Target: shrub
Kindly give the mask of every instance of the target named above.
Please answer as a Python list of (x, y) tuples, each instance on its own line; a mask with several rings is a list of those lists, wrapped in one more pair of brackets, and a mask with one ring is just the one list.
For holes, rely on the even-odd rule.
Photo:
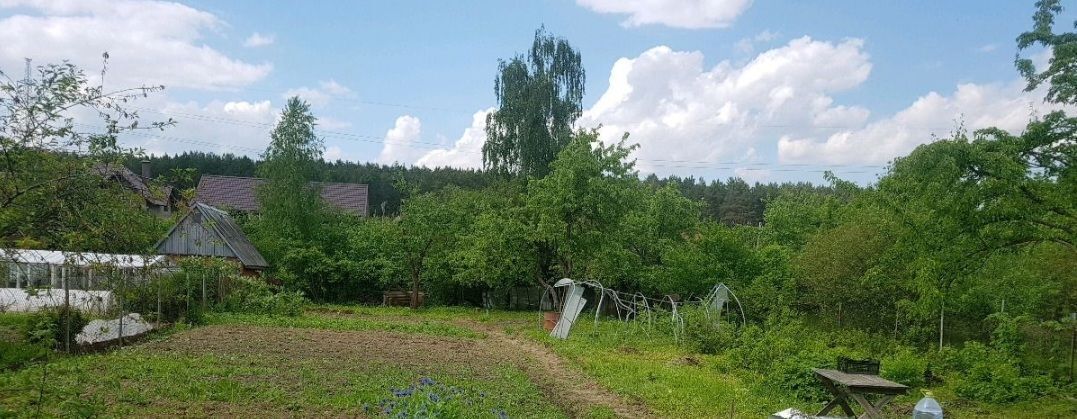
[(970, 341), (962, 349), (943, 352), (944, 361), (948, 370), (960, 373), (965, 372), (955, 386), (955, 391), (959, 396), (972, 400), (996, 403), (1011, 403), (1033, 399), (1047, 394), (1052, 386), (1050, 378), (1043, 375), (1027, 375), (1022, 373), (1017, 361), (1005, 350), (995, 349), (978, 342)]
[(782, 322), (770, 321), (764, 326), (748, 325), (737, 339), (737, 345), (728, 351), (732, 358), (748, 369), (760, 374), (765, 378), (759, 382), (775, 387), (783, 394), (790, 395), (802, 400), (823, 401), (828, 396), (812, 372), (812, 368), (835, 368), (838, 356), (847, 356), (861, 359), (863, 354), (857, 353), (842, 346), (832, 346), (829, 337), (824, 333), (813, 331), (799, 321), (787, 320)]
[(710, 318), (701, 310), (684, 310), (682, 314), (685, 322), (684, 331), (685, 340), (698, 352), (706, 354), (716, 354), (732, 347), (736, 342), (736, 334), (735, 325), (727, 322), (716, 321)]
[[(175, 323), (179, 322), (197, 324), (201, 323), (203, 316), (201, 275), (193, 275), (189, 272), (181, 271), (166, 274), (140, 284), (127, 287), (123, 295), (125, 311), (141, 313), (145, 317), (168, 323)], [(216, 300), (216, 292), (218, 284), (206, 285), (207, 294), (206, 298), (207, 304)], [(160, 319), (156, 318), (160, 308)]]
[(259, 280), (242, 277), (231, 278), (233, 288), (220, 308), (227, 311), (255, 314), (260, 314), (294, 316), (301, 314), (307, 300), (300, 291), (285, 291)]
[(81, 311), (61, 308), (48, 308), (36, 312), (27, 318), (23, 330), (23, 334), (28, 342), (46, 347), (51, 346), (59, 349), (68, 346), (72, 347), (76, 346), (75, 337), (85, 326), (89, 322)]
[(924, 375), (928, 367), (928, 361), (921, 355), (919, 355), (910, 350), (906, 349), (897, 351), (881, 360), (881, 376), (890, 380), (912, 387), (919, 387), (924, 385)]

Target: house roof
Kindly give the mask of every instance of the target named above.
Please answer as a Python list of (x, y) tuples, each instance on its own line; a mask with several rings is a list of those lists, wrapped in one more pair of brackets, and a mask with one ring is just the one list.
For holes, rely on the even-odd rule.
[[(265, 183), (266, 179), (260, 178), (211, 175), (202, 175), (198, 185), (196, 193), (196, 200), (216, 207), (232, 209), (247, 212), (256, 212), (261, 208), (256, 193), (257, 187)], [(367, 184), (343, 183), (326, 183), (318, 182), (312, 184), (321, 188), (321, 197), (329, 204), (342, 210), (365, 216), (367, 212), (368, 198), (368, 188)]]
[(254, 268), (268, 268), (268, 263), (249, 240), (232, 217), (225, 212), (212, 206), (197, 201), (188, 213), (172, 227), (162, 240), (156, 246), (159, 250), (162, 244), (171, 236), (177, 233), (177, 227), (183, 224), (184, 220), (196, 212), (201, 213), (204, 221), (201, 225), (211, 228), (219, 237), (224, 244), (231, 250), (245, 267)]
[(164, 186), (157, 194), (149, 185), (149, 180), (135, 173), (123, 165), (104, 163), (99, 163), (93, 166), (94, 171), (107, 179), (117, 179), (144, 198), (148, 203), (159, 206), (168, 206), (174, 191), (172, 186)]

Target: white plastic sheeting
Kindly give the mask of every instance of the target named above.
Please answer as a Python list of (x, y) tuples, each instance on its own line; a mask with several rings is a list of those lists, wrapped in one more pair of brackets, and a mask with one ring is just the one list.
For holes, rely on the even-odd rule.
[(566, 339), (572, 326), (588, 301), (583, 296), (584, 288), (578, 285), (570, 279), (565, 278), (557, 282), (553, 287), (569, 287), (562, 310), (560, 318), (551, 333), (551, 336), (562, 339)]
[[(49, 307), (63, 307), (65, 299), (63, 290), (55, 289), (40, 289), (32, 294), (23, 289), (13, 288), (0, 288), (0, 311), (27, 312), (37, 311)], [(111, 291), (95, 290), (70, 290), (68, 297), (72, 308), (86, 312), (103, 312), (109, 308), (112, 302), (112, 295)]]
[[(91, 320), (76, 337), (76, 342), (80, 344), (93, 344), (107, 342), (119, 339), (121, 331), (120, 319), (112, 319), (108, 320)], [(132, 337), (140, 335), (153, 330), (152, 324), (144, 321), (138, 313), (130, 313), (122, 317), (122, 337)]]
[(0, 249), (0, 261), (5, 261), (28, 264), (37, 264), (58, 265), (82, 267), (88, 267), (96, 265), (106, 265), (118, 268), (139, 268), (159, 264), (167, 259), (163, 256), (148, 256), (124, 254), (115, 254), (80, 252), (70, 252), (47, 250), (9, 249)]

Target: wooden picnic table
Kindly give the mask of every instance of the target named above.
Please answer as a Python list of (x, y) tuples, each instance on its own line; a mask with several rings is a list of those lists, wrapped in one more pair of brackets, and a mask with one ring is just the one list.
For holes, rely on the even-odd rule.
[[(905, 394), (909, 391), (907, 386), (881, 378), (877, 375), (867, 374), (854, 374), (828, 369), (812, 369), (816, 376), (834, 397), (817, 415), (824, 416), (836, 407), (841, 406), (846, 415), (851, 417), (856, 416), (848, 402), (848, 398), (856, 401), (865, 411), (859, 418), (882, 418), (881, 408), (899, 395)], [(880, 396), (874, 403), (868, 400), (867, 395), (878, 395)]]

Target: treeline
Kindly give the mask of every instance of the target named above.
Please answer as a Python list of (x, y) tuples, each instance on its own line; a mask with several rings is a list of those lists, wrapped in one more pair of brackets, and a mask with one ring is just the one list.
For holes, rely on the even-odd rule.
[[(414, 167), (342, 161), (321, 161), (316, 162), (316, 179), (328, 182), (361, 183), (369, 185), (370, 215), (397, 215), (406, 192), (399, 189), (404, 183), (415, 192), (431, 192), (450, 186), (472, 190), (481, 189), (504, 180), (505, 176), (491, 172), (471, 169)], [(829, 186), (800, 182), (750, 184), (739, 178), (708, 181), (702, 178), (672, 176), (660, 178), (652, 173), (643, 180), (646, 184), (658, 186), (672, 185), (688, 198), (702, 204), (701, 210), (703, 217), (729, 225), (757, 225), (763, 222), (767, 202), (784, 193), (796, 191), (809, 191), (827, 194), (833, 192)], [(163, 176), (166, 182), (183, 189), (196, 188), (199, 177), (204, 174), (251, 177), (256, 176), (261, 161), (240, 155), (189, 151), (177, 154), (152, 155), (147, 158), (154, 176)], [(132, 158), (126, 162), (129, 168), (139, 174), (142, 159)]]

